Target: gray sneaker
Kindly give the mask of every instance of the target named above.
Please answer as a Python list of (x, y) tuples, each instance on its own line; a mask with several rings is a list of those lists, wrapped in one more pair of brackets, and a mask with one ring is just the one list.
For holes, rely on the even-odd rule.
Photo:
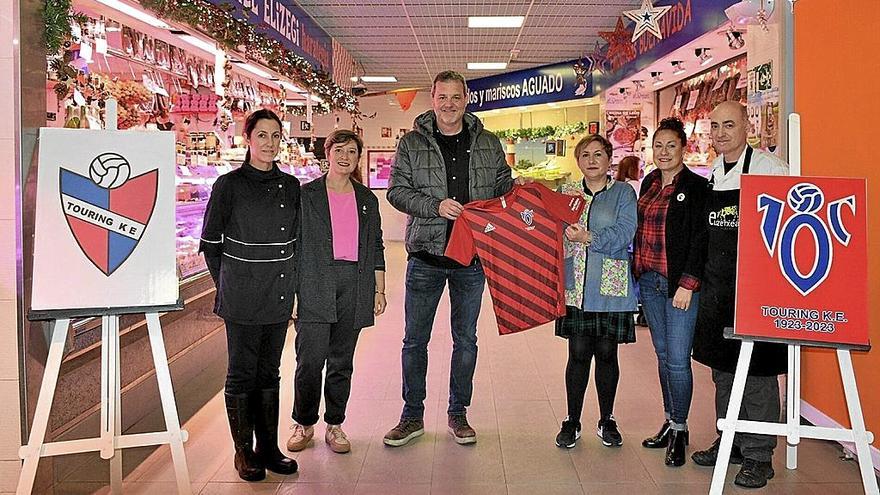
[(386, 445), (395, 447), (405, 445), (413, 439), (424, 434), (424, 424), (423, 420), (417, 419), (402, 419), (398, 424), (385, 435), (383, 441)]

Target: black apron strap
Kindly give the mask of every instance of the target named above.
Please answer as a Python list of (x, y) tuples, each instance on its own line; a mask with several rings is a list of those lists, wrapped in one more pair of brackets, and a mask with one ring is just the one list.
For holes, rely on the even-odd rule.
[(744, 161), (742, 175), (749, 174), (751, 158), (752, 158), (753, 148), (747, 144), (746, 148), (746, 152)]

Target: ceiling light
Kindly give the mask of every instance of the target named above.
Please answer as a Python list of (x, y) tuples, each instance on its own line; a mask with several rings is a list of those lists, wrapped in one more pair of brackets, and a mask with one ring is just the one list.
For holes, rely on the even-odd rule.
[(507, 68), (507, 62), (491, 62), (475, 63), (471, 62), (467, 64), (467, 70), (503, 70)]
[(695, 55), (699, 60), (701, 66), (705, 66), (709, 64), (713, 59), (713, 57), (710, 52), (710, 48), (696, 48), (695, 51)]
[(309, 95), (310, 99), (315, 102), (320, 103), (324, 103), (324, 100), (319, 97), (315, 95)]
[(163, 21), (139, 9), (119, 0), (98, 0), (98, 2), (105, 5), (133, 18), (137, 19), (154, 27), (165, 29), (169, 28), (169, 25)]
[(198, 37), (186, 33), (182, 31), (173, 31), (180, 39), (188, 43), (209, 53), (217, 55), (223, 52), (217, 47), (215, 43), (206, 41)]
[(286, 100), (285, 103), (288, 106), (305, 106), (305, 101), (301, 100)]
[(672, 70), (673, 75), (678, 75), (682, 74), (686, 72), (682, 61), (672, 61), (671, 64), (673, 67), (673, 72)]
[(350, 81), (352, 82), (356, 82), (360, 79), (356, 76), (352, 76), (351, 78), (350, 76)]
[(360, 80), (367, 83), (396, 83), (398, 79), (394, 76), (361, 76)]
[(235, 63), (241, 68), (258, 76), (268, 79), (272, 77), (269, 73), (253, 65), (239, 61), (232, 61)]
[(281, 86), (290, 91), (297, 93), (302, 93), (306, 92), (306, 91), (298, 86), (295, 85), (286, 81), (281, 81), (280, 84)]
[(652, 78), (653, 84), (653, 86), (657, 86), (661, 85), (665, 82), (662, 78), (662, 72), (656, 71), (650, 73)]
[(468, 19), (468, 28), (517, 28), (521, 27), (524, 21), (524, 16), (470, 16)]
[(731, 29), (726, 32), (729, 46), (732, 50), (737, 50), (742, 48), (745, 44), (745, 40), (742, 33), (737, 30)]

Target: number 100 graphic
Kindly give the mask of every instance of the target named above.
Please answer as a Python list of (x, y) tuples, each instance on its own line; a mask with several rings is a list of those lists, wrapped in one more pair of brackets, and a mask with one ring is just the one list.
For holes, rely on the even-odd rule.
[[(830, 273), (834, 258), (834, 240), (846, 247), (852, 238), (842, 219), (842, 208), (847, 207), (854, 216), (856, 212), (856, 197), (852, 195), (826, 203), (824, 220), (820, 215), (825, 205), (825, 195), (820, 188), (810, 182), (801, 182), (789, 188), (786, 202), (768, 194), (760, 194), (757, 199), (757, 208), (763, 215), (760, 226), (764, 246), (771, 257), (777, 258), (782, 275), (800, 294), (805, 296), (820, 286)], [(814, 246), (812, 265), (804, 271), (795, 257), (795, 243), (801, 235), (810, 235)]]

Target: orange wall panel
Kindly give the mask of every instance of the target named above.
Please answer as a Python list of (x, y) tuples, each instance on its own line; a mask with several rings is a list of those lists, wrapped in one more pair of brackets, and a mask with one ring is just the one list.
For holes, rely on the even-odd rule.
[[(801, 1), (795, 2), (795, 76), (794, 80), (795, 110), (802, 116), (802, 170), (804, 175), (862, 177), (868, 179), (869, 313), (870, 317), (869, 334), (875, 349), (868, 353), (853, 353), (854, 366), (867, 427), (880, 437), (880, 299), (880, 209), (880, 64), (877, 60), (880, 44), (877, 34), (880, 18), (876, 0), (855, 0), (842, 2)], [(832, 350), (811, 349), (804, 352), (802, 370), (804, 399), (841, 424), (850, 426), (835, 354)], [(786, 1), (777, 7), (789, 8)], [(875, 440), (874, 446), (880, 446), (880, 440)]]

